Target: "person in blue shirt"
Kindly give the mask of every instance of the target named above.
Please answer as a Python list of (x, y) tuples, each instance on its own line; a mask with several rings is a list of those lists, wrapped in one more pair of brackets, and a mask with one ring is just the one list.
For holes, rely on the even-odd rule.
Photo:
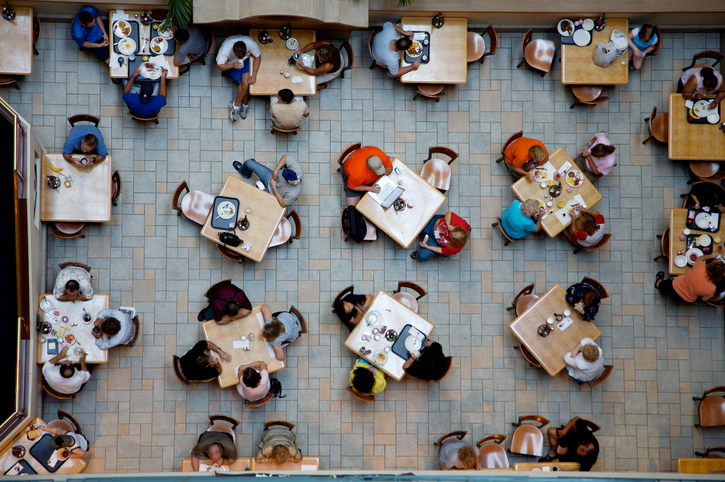
[[(87, 167), (97, 162), (103, 161), (108, 153), (103, 137), (99, 129), (92, 125), (79, 125), (72, 128), (66, 141), (63, 147), (63, 155), (64, 159), (82, 168)], [(88, 156), (78, 159), (71, 156), (73, 152), (92, 153), (95, 151), (98, 155)]]
[(97, 9), (91, 6), (86, 6), (78, 12), (71, 25), (71, 34), (79, 47), (88, 49), (90, 53), (108, 64), (109, 58), (109, 38), (103, 22)]
[(144, 119), (155, 117), (163, 106), (167, 105), (166, 97), (167, 93), (166, 80), (168, 72), (166, 69), (162, 69), (159, 88), (158, 95), (154, 95), (153, 93), (156, 82), (140, 82), (140, 89), (133, 89), (134, 83), (140, 72), (140, 66), (134, 72), (131, 78), (124, 88), (122, 99), (127, 105), (131, 114)]
[(540, 208), (538, 200), (528, 200), (523, 203), (518, 200), (514, 200), (510, 206), (502, 212), (500, 219), (502, 230), (510, 237), (514, 239), (521, 239), (532, 233), (538, 232), (541, 228), (541, 215), (544, 210)]

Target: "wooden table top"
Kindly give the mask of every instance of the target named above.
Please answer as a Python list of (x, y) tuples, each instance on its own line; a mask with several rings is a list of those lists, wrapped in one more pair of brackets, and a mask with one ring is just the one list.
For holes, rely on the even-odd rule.
[[(78, 342), (71, 344), (67, 355), (67, 359), (77, 362), (80, 358), (72, 354), (73, 349), (80, 346), (86, 351), (86, 363), (102, 364), (108, 362), (108, 350), (101, 350), (95, 344), (95, 339), (92, 335), (93, 322), (97, 319), (96, 315), (103, 309), (109, 308), (109, 295), (95, 294), (91, 300), (74, 302), (59, 302), (52, 293), (39, 296), (38, 303), (47, 297), (60, 312), (60, 316), (67, 316), (69, 320), (65, 323), (61, 322), (51, 323), (54, 331), (65, 326), (64, 336), (72, 333)], [(52, 334), (38, 336), (37, 364), (42, 364), (51, 359), (56, 355), (49, 355), (45, 347), (46, 343), (41, 343), (40, 338), (50, 339), (57, 337)], [(88, 324), (83, 321), (84, 308), (91, 315), (92, 319)], [(39, 308), (38, 312), (42, 321), (45, 321), (46, 313)], [(59, 343), (59, 351), (68, 344), (63, 341)], [(71, 323), (78, 323), (74, 328)]]
[(557, 462), (543, 463), (534, 462), (524, 463), (518, 463), (514, 464), (514, 471), (532, 471), (536, 469), (543, 471), (553, 471), (554, 467), (562, 471), (578, 471), (580, 467), (580, 464), (576, 462)]
[(25, 7), (13, 7), (16, 13), (16, 18), (12, 21), (7, 21), (1, 18), (0, 27), (0, 62), (0, 74), (11, 75), (28, 75), (32, 74), (33, 64), (33, 9)]
[(677, 267), (674, 262), (676, 256), (678, 251), (684, 251), (686, 246), (686, 241), (681, 240), (679, 236), (683, 234), (684, 229), (690, 229), (691, 234), (708, 234), (713, 238), (713, 250), (717, 249), (717, 245), (723, 245), (723, 240), (721, 239), (720, 243), (714, 243), (715, 236), (722, 238), (723, 220), (721, 219), (720, 229), (715, 233), (703, 231), (696, 228), (687, 228), (686, 223), (688, 209), (670, 209), (669, 256), (669, 274), (674, 275), (681, 275), (686, 273), (692, 268), (689, 264), (682, 268)]
[[(202, 324), (206, 341), (211, 341), (233, 357), (231, 363), (222, 362), (222, 372), (218, 378), (221, 389), (238, 384), (237, 372), (238, 366), (261, 360), (267, 364), (269, 374), (285, 368), (285, 363), (276, 359), (272, 347), (262, 337), (262, 328), (264, 324), (264, 320), (261, 314), (261, 304), (252, 308), (252, 314), (244, 318), (236, 320), (226, 325), (219, 325), (213, 319)], [(250, 343), (250, 350), (234, 349), (233, 342), (239, 340), (241, 335), (253, 333), (255, 337)]]
[[(135, 18), (134, 15), (141, 15), (143, 11), (127, 10), (123, 12), (128, 15), (130, 21), (137, 21), (140, 28), (140, 35), (150, 39), (152, 26), (153, 24), (147, 25), (143, 25), (138, 18)], [(118, 78), (127, 79), (131, 77), (128, 71), (128, 56), (117, 54), (125, 59), (121, 66), (114, 69), (109, 67), (111, 78)], [(174, 66), (173, 62), (174, 56), (174, 51), (169, 54), (164, 56), (169, 64), (167, 79), (179, 79), (179, 74), (178, 67)], [(113, 17), (117, 10), (109, 10), (109, 24), (106, 26), (109, 39), (113, 41)], [(150, 42), (145, 47), (143, 54), (136, 54), (151, 56), (150, 49)], [(111, 56), (115, 54), (113, 50), (113, 42), (109, 42), (109, 51)]]
[[(565, 368), (564, 355), (574, 349), (581, 340), (586, 337), (596, 340), (602, 333), (593, 322), (584, 321), (579, 313), (566, 302), (566, 291), (557, 283), (521, 315), (509, 324), (510, 328), (514, 334), (536, 358), (550, 375), (554, 376)], [(537, 329), (539, 325), (546, 323), (546, 319), (556, 313), (562, 313), (564, 309), (569, 309), (574, 322), (562, 332), (557, 327), (546, 337), (538, 336)]]
[[(111, 197), (113, 192), (112, 179), (112, 156), (108, 155), (103, 161), (82, 169), (64, 159), (62, 154), (44, 154), (42, 157), (40, 199), (41, 208), (40, 215), (41, 221), (48, 222), (109, 222), (111, 218)], [(56, 189), (48, 188), (47, 179), (51, 174), (61, 179), (61, 186)], [(69, 177), (74, 181), (69, 189), (64, 186), (65, 179), (61, 174)], [(55, 172), (51, 169), (50, 164), (57, 168), (63, 168), (60, 174)], [(83, 154), (76, 154), (73, 158), (82, 158)]]
[[(384, 337), (379, 341), (363, 341), (361, 337), (365, 332), (371, 332), (371, 328), (366, 325), (364, 317), (351, 333), (345, 342), (345, 346), (397, 381), (401, 381), (405, 374), (403, 367), (405, 360), (391, 351), (393, 343), (386, 341)], [(392, 296), (383, 291), (378, 291), (367, 313), (374, 311), (382, 314), (383, 320), (382, 325), (399, 333), (408, 323), (429, 337), (434, 329), (435, 325), (395, 300)], [(386, 363), (381, 366), (376, 364), (373, 360), (376, 352), (386, 347), (391, 347)], [(361, 355), (359, 349), (363, 346), (372, 351), (369, 355)]]
[[(244, 241), (237, 247), (226, 246), (230, 250), (260, 263), (264, 258), (270, 243), (283, 216), (285, 211), (279, 204), (276, 197), (230, 174), (225, 182), (218, 196), (234, 198), (239, 199), (239, 220), (246, 214), (251, 226), (245, 231), (237, 230), (233, 231)], [(224, 231), (212, 227), (211, 223), (213, 219), (211, 211), (201, 229), (201, 235), (223, 246), (219, 239), (218, 233)], [(253, 243), (249, 252), (240, 248), (247, 242)], [(251, 208), (251, 213), (246, 213), (246, 208)]]
[[(673, 160), (700, 161), (725, 161), (725, 134), (719, 129), (720, 123), (714, 124), (693, 124), (687, 122), (685, 100), (681, 94), (673, 93), (669, 97), (669, 116), (668, 127), (669, 131), (668, 146), (668, 159)], [(725, 113), (721, 104), (721, 115)]]
[(320, 457), (303, 456), (302, 460), (299, 462), (288, 462), (283, 464), (265, 463), (257, 463), (253, 457), (251, 460), (251, 471), (316, 471), (320, 470)]
[[(296, 96), (311, 96), (316, 94), (316, 76), (309, 74), (295, 66), (289, 66), (288, 61), (294, 52), (286, 47), (285, 42), (272, 31), (273, 43), (264, 44), (258, 43), (261, 53), (262, 62), (257, 75), (257, 81), (250, 86), (250, 95), (276, 96), (279, 90), (287, 88), (293, 91)], [(316, 41), (316, 32), (313, 30), (293, 29), (293, 37), (298, 40), (300, 50), (308, 44)], [(262, 29), (251, 29), (249, 35), (253, 40), (257, 38)], [(295, 76), (301, 76), (304, 82), (294, 85), (291, 80)], [(280, 74), (280, 71), (289, 71), (291, 75), (288, 79)], [(250, 73), (255, 61), (250, 55)], [(315, 54), (312, 50), (309, 54)]]
[(405, 201), (412, 200), (414, 204), (413, 208), (408, 207), (404, 210), (399, 212), (392, 207), (385, 209), (367, 193), (358, 202), (355, 208), (400, 245), (407, 249), (417, 237), (447, 198), (399, 159), (393, 158), (393, 167), (400, 169), (400, 175), (393, 171), (389, 176), (394, 182), (403, 181), (402, 187), (406, 190), (401, 196)]
[[(247, 458), (237, 458), (234, 463), (228, 466), (230, 472), (243, 471), (247, 471), (250, 467), (251, 459)], [(181, 472), (193, 472), (191, 458), (187, 458), (182, 460)], [(202, 464), (206, 465), (210, 465), (211, 460), (207, 459), (200, 459), (200, 469), (202, 468)]]
[[(582, 184), (568, 193), (565, 188), (569, 186), (562, 177), (562, 194), (552, 200), (556, 202), (553, 207), (547, 207), (547, 212), (553, 211), (542, 223), (544, 229), (549, 236), (553, 238), (563, 231), (571, 222), (564, 225), (554, 215), (560, 208), (556, 205), (560, 202), (566, 203), (577, 195), (581, 195), (587, 205), (590, 209), (602, 199), (601, 194), (585, 175)], [(531, 181), (525, 176), (515, 182), (511, 187), (516, 196), (523, 202), (528, 199), (540, 199), (546, 202), (552, 198), (544, 198), (544, 194), (548, 194), (548, 188), (542, 189), (539, 183)], [(573, 165), (569, 170), (575, 169), (579, 171), (579, 167), (575, 164), (563, 148), (558, 148), (550, 157), (549, 161), (557, 170), (568, 161)]]
[[(24, 460), (39, 474), (47, 475), (51, 473), (41, 464), (40, 464), (30, 452), (31, 447), (35, 445), (36, 441), (29, 440), (25, 431), (14, 439), (0, 455), (0, 471), (4, 473), (12, 467), (20, 460), (12, 455), (12, 447), (18, 445), (25, 447), (26, 453), (22, 460)], [(80, 473), (86, 467), (86, 463), (83, 459), (75, 458), (70, 458), (52, 474), (69, 474)], [(36, 418), (25, 427), (26, 432), (31, 425), (40, 426), (48, 426), (41, 418)], [(40, 440), (39, 436), (36, 440)]]
[[(465, 84), (467, 80), (467, 18), (445, 18), (443, 27), (435, 29), (432, 25), (432, 17), (401, 17), (401, 28), (408, 31), (424, 31), (430, 33), (430, 50), (428, 63), (421, 64), (418, 70), (409, 72), (400, 77), (402, 83), (458, 84)], [(404, 60), (405, 55), (401, 55), (401, 67), (411, 65)]]
[(706, 457), (702, 458), (698, 457), (694, 458), (677, 458), (677, 472), (680, 473), (700, 474), (717, 473), (721, 473), (725, 472), (725, 459), (718, 457)]
[[(628, 52), (618, 57), (605, 69), (593, 63), (593, 53), (596, 46), (601, 43), (605, 44), (609, 42), (613, 30), (617, 30), (627, 35), (629, 34), (628, 19), (619, 19), (607, 18), (605, 29), (600, 32), (592, 30), (592, 41), (588, 46), (582, 47), (572, 44), (561, 44), (561, 78), (562, 84), (581, 85), (623, 85), (628, 83)], [(622, 59), (626, 60), (622, 66)]]

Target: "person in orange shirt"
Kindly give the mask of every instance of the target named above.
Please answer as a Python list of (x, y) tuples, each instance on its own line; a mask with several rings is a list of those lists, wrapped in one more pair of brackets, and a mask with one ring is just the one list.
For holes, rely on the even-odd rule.
[(549, 155), (543, 143), (535, 139), (521, 137), (509, 145), (504, 154), (507, 169), (518, 179), (523, 176), (527, 176), (532, 182), (534, 179), (534, 167), (542, 165), (549, 160)]
[(693, 268), (685, 274), (664, 280), (665, 273), (661, 271), (656, 274), (655, 287), (661, 294), (668, 295), (672, 301), (679, 303), (694, 303), (700, 297), (704, 302), (716, 295), (716, 283), (722, 280), (725, 273), (725, 263), (718, 259), (713, 259), (718, 255), (712, 254), (697, 258)]
[(392, 163), (387, 155), (377, 148), (372, 146), (364, 146), (354, 151), (345, 161), (340, 171), (344, 184), (344, 189), (348, 206), (356, 204), (362, 195), (368, 191), (379, 193), (381, 188), (374, 184), (377, 180), (379, 176), (391, 174), (392, 170)]

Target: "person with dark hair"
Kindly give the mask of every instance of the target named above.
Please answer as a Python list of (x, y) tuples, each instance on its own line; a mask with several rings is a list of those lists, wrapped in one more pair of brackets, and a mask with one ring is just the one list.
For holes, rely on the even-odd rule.
[(356, 295), (353, 293), (349, 293), (334, 303), (333, 310), (340, 320), (348, 329), (351, 332), (363, 318), (365, 313), (372, 303), (373, 295)]
[(720, 184), (708, 181), (701, 181), (693, 183), (684, 207), (690, 209), (690, 208), (699, 209), (702, 207), (708, 207), (713, 210), (715, 209), (720, 212), (725, 212), (725, 205), (722, 204), (725, 199), (725, 192)]
[(233, 464), (237, 458), (237, 450), (235, 444), (235, 436), (231, 433), (224, 431), (218, 431), (211, 427), (199, 436), (197, 444), (191, 451), (191, 459), (193, 471), (199, 471), (199, 459), (202, 457), (209, 458), (212, 464), (216, 466), (229, 465)]
[(288, 462), (300, 462), (302, 459), (302, 453), (296, 446), (296, 438), (291, 429), (285, 426), (275, 425), (265, 428), (260, 442), (258, 446), (259, 450), (255, 457), (256, 463), (269, 463), (282, 464)]
[(586, 247), (590, 247), (596, 245), (603, 238), (605, 221), (604, 217), (597, 211), (585, 208), (580, 204), (573, 204), (571, 214), (573, 219), (567, 230), (567, 236), (572, 243)]
[(573, 378), (580, 382), (588, 382), (594, 380), (600, 376), (604, 370), (604, 362), (602, 350), (591, 338), (584, 337), (572, 351), (565, 354), (564, 360), (568, 374)]
[[(108, 153), (103, 137), (99, 129), (93, 125), (78, 125), (71, 128), (69, 135), (63, 147), (63, 155), (64, 159), (80, 168), (88, 167), (95, 163), (103, 161)], [(78, 152), (86, 154), (96, 153), (96, 155), (88, 156), (78, 160), (70, 155)]]
[(326, 88), (322, 85), (336, 78), (342, 73), (344, 66), (344, 60), (339, 50), (330, 41), (319, 41), (308, 44), (300, 50), (300, 53), (305, 53), (311, 50), (315, 49), (315, 68), (304, 66), (301, 56), (296, 60), (296, 65), (301, 69), (311, 75), (315, 75), (318, 87), (318, 90)]
[(581, 315), (583, 320), (588, 321), (593, 321), (598, 311), (600, 304), (600, 297), (597, 291), (592, 287), (583, 283), (577, 283), (570, 286), (566, 292), (566, 301), (578, 311)]
[(188, 72), (190, 63), (205, 54), (206, 50), (206, 41), (203, 33), (199, 27), (188, 25), (183, 29), (179, 29), (174, 32), (174, 38), (176, 41), (176, 50), (173, 61), (174, 66), (179, 67), (179, 74)]
[(280, 159), (274, 170), (272, 170), (253, 159), (246, 160), (243, 164), (238, 161), (233, 161), (233, 167), (245, 178), (249, 179), (252, 173), (256, 174), (260, 179), (261, 183), (266, 187), (266, 191), (275, 196), (280, 206), (286, 208), (298, 199), (302, 191), (302, 184), (303, 172), (301, 164), (292, 156), (284, 154)]
[(400, 68), (400, 61), (402, 53), (409, 49), (412, 44), (413, 32), (403, 30), (400, 26), (390, 22), (386, 22), (383, 26), (382, 31), (374, 35), (371, 48), (373, 60), (379, 65), (387, 69), (389, 77), (398, 78), (411, 71), (416, 70), (420, 67), (420, 60), (418, 59), (411, 65)]
[(201, 340), (182, 356), (180, 358), (180, 366), (182, 373), (187, 380), (196, 382), (203, 381), (209, 381), (219, 376), (222, 371), (221, 361), (228, 363), (232, 361), (231, 355), (227, 353), (211, 341)]
[(301, 125), (303, 117), (309, 117), (309, 109), (303, 98), (296, 99), (292, 90), (288, 89), (281, 89), (278, 93), (276, 97), (271, 97), (270, 113), (272, 121), (275, 126), (285, 129), (294, 129)]
[(386, 382), (384, 373), (360, 357), (356, 362), (351, 372), (349, 381), (353, 389), (358, 392), (365, 395), (374, 395), (383, 391), (386, 386)]
[(427, 339), (419, 353), (413, 353), (404, 364), (403, 368), (409, 375), (425, 381), (436, 381), (442, 378), (445, 374), (450, 357), (447, 357), (443, 354), (442, 347), (439, 343)]
[[(232, 121), (237, 121), (240, 115), (242, 119), (246, 119), (248, 111), (249, 93), (249, 85), (253, 85), (256, 81), (259, 68), (261, 64), (261, 52), (256, 42), (251, 38), (245, 35), (235, 35), (227, 38), (222, 44), (216, 57), (217, 69), (222, 72), (226, 71), (232, 79), (238, 83), (235, 97), (228, 103), (231, 110), (230, 116)], [(250, 56), (254, 58), (254, 64), (250, 75)]]
[(608, 139), (605, 132), (603, 131), (596, 134), (593, 139), (581, 148), (581, 154), (573, 159), (574, 162), (592, 183), (603, 176), (608, 175), (611, 170), (616, 164), (616, 158), (614, 154), (615, 148)]
[(282, 361), (285, 357), (282, 346), (293, 342), (299, 337), (300, 330), (297, 317), (291, 313), (285, 312), (272, 313), (268, 305), (264, 304), (261, 308), (261, 313), (265, 321), (262, 333), (263, 338), (273, 347), (276, 359)]
[(60, 428), (41, 425), (37, 425), (37, 429), (54, 435), (50, 441), (51, 446), (56, 450), (65, 449), (68, 455), (63, 454), (64, 458), (84, 458), (87, 454), (89, 447), (89, 442), (83, 434), (72, 432), (74, 431), (67, 432)]
[(86, 355), (85, 351), (81, 349), (80, 364), (80, 370), (76, 369), (72, 361), (66, 359), (69, 347), (65, 345), (61, 352), (43, 365), (42, 372), (45, 380), (51, 388), (57, 392), (69, 395), (74, 394), (81, 390), (84, 384), (90, 379), (91, 375), (85, 363)]
[(129, 80), (124, 87), (122, 98), (127, 105), (130, 113), (137, 117), (145, 119), (155, 117), (166, 104), (167, 88), (167, 77), (168, 71), (162, 68), (160, 82), (150, 81), (135, 83), (141, 71), (141, 65), (134, 72)]
[(106, 31), (105, 26), (98, 10), (91, 6), (86, 6), (77, 13), (71, 24), (71, 34), (79, 48), (83, 48), (88, 49), (91, 54), (108, 64), (109, 58), (109, 37)]
[(652, 24), (644, 23), (641, 27), (632, 29), (628, 36), (629, 50), (631, 53), (632, 65), (635, 70), (639, 70), (643, 63), (644, 57), (654, 49), (659, 40), (655, 32), (655, 28)]
[(533, 182), (535, 172), (534, 167), (542, 165), (549, 160), (549, 154), (542, 141), (532, 138), (520, 137), (509, 144), (504, 153), (505, 166), (514, 177), (519, 178), (526, 176)]
[(677, 92), (683, 94), (683, 98), (687, 100), (699, 100), (711, 95), (716, 95), (716, 98), (707, 106), (711, 109), (715, 109), (717, 105), (725, 96), (725, 87), (721, 74), (716, 71), (713, 67), (706, 63), (697, 64), (683, 73), (678, 84)]
[(97, 314), (97, 318), (93, 324), (92, 334), (95, 339), (95, 344), (99, 349), (104, 350), (120, 345), (126, 345), (134, 339), (136, 333), (134, 324), (128, 314), (120, 310), (108, 309), (103, 309)]
[(53, 294), (58, 301), (87, 301), (93, 298), (93, 289), (91, 285), (91, 277), (89, 272), (83, 268), (76, 266), (68, 266), (60, 271), (56, 279), (53, 290)]
[(471, 228), (467, 222), (454, 213), (449, 211), (442, 215), (435, 215), (421, 232), (427, 236), (427, 240), (419, 242), (420, 249), (410, 254), (411, 259), (422, 261), (426, 261), (438, 255), (442, 255), (445, 257), (455, 254), (461, 251), (469, 239)]
[(655, 287), (661, 294), (668, 295), (673, 302), (680, 303), (694, 303), (699, 297), (704, 301), (710, 300), (716, 293), (717, 289), (716, 284), (722, 280), (725, 275), (725, 263), (717, 258), (717, 253), (699, 257), (690, 271), (683, 275), (673, 277), (665, 280), (665, 273), (661, 271), (656, 274)]
[(242, 290), (231, 283), (227, 283), (216, 287), (208, 293), (209, 305), (201, 310), (198, 315), (198, 321), (207, 321), (213, 319), (220, 325), (225, 325), (237, 319), (241, 319), (251, 314), (252, 307), (251, 303)]
[(238, 369), (237, 374), (239, 381), (237, 385), (237, 389), (242, 398), (249, 401), (254, 401), (259, 400), (265, 397), (271, 388), (271, 381), (267, 366), (263, 361), (257, 361), (244, 365), (240, 365)]
[(348, 206), (356, 205), (364, 193), (369, 192), (380, 193), (380, 186), (374, 183), (380, 176), (390, 174), (393, 170), (393, 164), (388, 156), (382, 151), (376, 147), (372, 146), (363, 146), (351, 153), (347, 158), (340, 169), (340, 175), (344, 184), (345, 197)]
[(579, 471), (589, 471), (596, 462), (598, 457), (599, 449), (599, 445), (597, 440), (591, 432), (586, 422), (576, 415), (568, 423), (564, 428), (558, 429), (553, 427), (548, 429), (547, 433), (550, 445), (550, 450), (548, 455), (539, 459), (539, 462), (550, 462), (558, 458), (560, 462), (578, 462), (580, 465)]

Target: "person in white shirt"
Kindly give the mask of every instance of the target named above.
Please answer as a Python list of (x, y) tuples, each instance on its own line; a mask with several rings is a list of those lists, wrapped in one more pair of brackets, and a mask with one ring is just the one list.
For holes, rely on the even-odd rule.
[(417, 70), (420, 66), (420, 60), (416, 60), (413, 64), (400, 68), (401, 53), (407, 50), (412, 44), (413, 32), (406, 31), (391, 22), (386, 22), (383, 26), (383, 30), (375, 35), (372, 44), (372, 55), (375, 62), (379, 65), (388, 69), (388, 75), (392, 77), (397, 78), (413, 70)]
[(60, 365), (55, 365), (65, 358), (69, 347), (65, 346), (59, 354), (44, 364), (42, 370), (43, 376), (50, 387), (57, 392), (69, 395), (77, 393), (90, 378), (91, 376), (85, 363), (86, 353), (82, 350), (80, 360), (81, 370), (77, 370), (74, 366), (72, 361), (68, 360), (64, 360)]
[(582, 382), (587, 382), (595, 379), (603, 372), (604, 366), (604, 362), (601, 349), (591, 338), (583, 338), (575, 348), (564, 356), (564, 360), (567, 365), (567, 370), (570, 376)]
[(91, 285), (91, 278), (90, 273), (83, 268), (75, 266), (68, 266), (60, 271), (56, 279), (53, 290), (54, 296), (60, 301), (68, 301), (75, 302), (76, 300), (85, 301), (92, 299), (93, 295), (93, 289)]
[(48, 432), (55, 435), (51, 440), (51, 446), (56, 449), (66, 448), (69, 453), (67, 457), (70, 458), (84, 458), (86, 455), (89, 447), (89, 443), (85, 436), (81, 434), (73, 432), (67, 432), (59, 428), (39, 425), (38, 427), (41, 431)]
[[(241, 118), (246, 119), (248, 110), (249, 94), (249, 85), (256, 83), (257, 73), (261, 64), (261, 52), (256, 42), (246, 35), (235, 35), (227, 38), (221, 46), (216, 59), (218, 70), (227, 72), (232, 79), (239, 83), (236, 94), (236, 98), (231, 100), (229, 106), (231, 110), (230, 116), (233, 122), (239, 119), (241, 109)], [(254, 58), (253, 67), (250, 76), (249, 59), (250, 54)]]
[(106, 350), (118, 345), (125, 345), (132, 341), (135, 335), (135, 327), (130, 317), (125, 312), (118, 310), (104, 309), (99, 312), (93, 325), (92, 334), (95, 339), (95, 344), (99, 349)]

